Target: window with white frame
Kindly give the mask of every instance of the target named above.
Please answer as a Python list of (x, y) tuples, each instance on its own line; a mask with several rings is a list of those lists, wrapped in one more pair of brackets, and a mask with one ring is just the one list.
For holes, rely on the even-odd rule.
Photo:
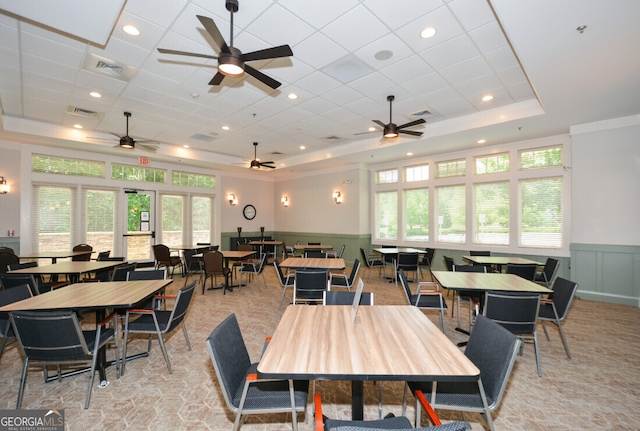
[(405, 190), (404, 195), (404, 239), (410, 241), (429, 241), (429, 189), (425, 188), (423, 189), (417, 189)]
[(375, 180), (376, 184), (390, 184), (398, 182), (398, 169), (390, 169), (376, 172)]
[(423, 165), (406, 167), (405, 170), (405, 182), (411, 182), (424, 181), (429, 179), (429, 167), (428, 163)]
[(462, 176), (466, 176), (466, 159), (459, 159), (457, 160), (445, 161), (436, 163), (436, 178), (444, 178)]
[(75, 232), (75, 219), (74, 215), (77, 209), (76, 196), (76, 189), (71, 187), (38, 185), (34, 185), (32, 199), (32, 245), (33, 251), (44, 252), (66, 250), (71, 250), (77, 240), (72, 236)]
[(519, 203), (518, 208), (518, 239), (520, 247), (551, 248), (559, 248), (563, 246), (562, 240), (563, 230), (563, 182), (561, 177), (553, 177), (551, 178), (540, 178), (520, 180), (518, 184)]
[(397, 191), (389, 191), (385, 192), (380, 192), (376, 193), (376, 199), (375, 203), (376, 209), (376, 238), (384, 240), (396, 240), (398, 237), (398, 195)]
[(161, 202), (162, 243), (168, 246), (183, 244), (184, 240), (183, 232), (184, 230), (184, 218), (183, 214), (184, 208), (184, 196), (178, 195), (161, 195)]
[(210, 243), (211, 241), (213, 199), (211, 197), (197, 196), (192, 196), (192, 209), (191, 213), (192, 221), (192, 244), (203, 243)]
[(498, 154), (486, 155), (475, 157), (475, 173), (478, 175), (496, 173), (505, 172), (509, 172), (510, 167), (509, 164), (509, 153), (502, 153)]
[(84, 191), (86, 223), (85, 238), (86, 243), (92, 245), (94, 250), (101, 251), (114, 250), (115, 246), (115, 227), (116, 211), (115, 207), (116, 193), (110, 190), (94, 190), (88, 189)]
[(508, 180), (499, 182), (473, 184), (474, 195), (473, 203), (474, 211), (474, 230), (473, 243), (480, 244), (509, 245), (509, 233), (510, 219), (509, 215), (510, 201), (510, 189)]
[(519, 156), (521, 169), (530, 169), (545, 168), (562, 165), (562, 146), (555, 146), (551, 147), (539, 148), (520, 151)]
[(452, 186), (444, 186), (436, 188), (437, 240), (440, 243), (444, 243), (461, 244), (466, 242), (466, 189), (464, 185), (456, 185)]

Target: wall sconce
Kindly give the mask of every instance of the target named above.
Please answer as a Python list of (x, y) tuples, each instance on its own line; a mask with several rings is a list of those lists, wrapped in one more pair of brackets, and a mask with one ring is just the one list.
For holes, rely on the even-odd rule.
[(289, 206), (289, 202), (287, 196), (283, 196), (281, 199), (281, 201), (284, 207), (288, 207)]
[(5, 194), (10, 191), (10, 185), (8, 184), (7, 183), (4, 177), (5, 176), (0, 176), (0, 194)]
[(233, 206), (237, 205), (238, 201), (234, 194), (228, 194), (227, 199), (230, 205)]
[(333, 199), (335, 200), (336, 204), (341, 204), (342, 202), (342, 196), (340, 192), (341, 191), (335, 191), (333, 194)]

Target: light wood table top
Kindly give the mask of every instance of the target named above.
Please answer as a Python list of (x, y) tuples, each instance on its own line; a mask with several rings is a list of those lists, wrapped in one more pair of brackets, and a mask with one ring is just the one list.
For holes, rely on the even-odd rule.
[(543, 263), (524, 258), (512, 256), (474, 256), (466, 255), (462, 258), (469, 262), (481, 265), (494, 265), (501, 266), (509, 264), (530, 264), (543, 265)]
[(294, 245), (294, 250), (303, 250), (307, 249), (312, 250), (328, 250), (333, 249), (333, 246), (328, 244), (311, 245), (307, 244), (298, 244)]
[(341, 270), (345, 269), (345, 262), (343, 258), (312, 258), (290, 257), (282, 261), (279, 266), (282, 268), (297, 269), (314, 269), (337, 270)]
[(64, 252), (60, 251), (53, 251), (51, 252), (37, 252), (20, 254), (18, 259), (43, 259), (50, 258), (52, 259), (52, 263), (56, 263), (58, 258), (66, 258), (90, 254), (93, 252), (81, 251), (68, 251)]
[(24, 310), (88, 309), (121, 308), (130, 308), (150, 297), (163, 288), (172, 283), (172, 279), (165, 280), (145, 280), (121, 282), (77, 283), (57, 289), (20, 301), (1, 307), (0, 311), (6, 312)]
[(354, 324), (351, 315), (352, 306), (289, 306), (282, 317), (258, 366), (258, 371), (263, 377), (305, 379), (382, 380), (442, 381), (453, 380), (476, 380), (480, 370), (417, 308), (407, 306), (360, 306)]
[(425, 254), (426, 250), (422, 249), (418, 249), (409, 247), (407, 247), (385, 248), (387, 247), (383, 248), (375, 248), (374, 251), (383, 254), (389, 254), (408, 253), (412, 253)]
[(252, 245), (282, 245), (282, 241), (276, 240), (254, 240), (256, 241), (251, 241), (247, 244)]
[(433, 275), (443, 288), (455, 290), (475, 290), (484, 291), (493, 290), (523, 292), (534, 292), (546, 294), (551, 293), (552, 290), (531, 281), (525, 279), (514, 274), (492, 273), (450, 272), (452, 271), (432, 271)]
[(42, 275), (49, 274), (80, 274), (105, 270), (126, 263), (121, 261), (68, 261), (59, 263), (28, 268), (11, 271), (11, 273), (19, 273), (38, 274)]

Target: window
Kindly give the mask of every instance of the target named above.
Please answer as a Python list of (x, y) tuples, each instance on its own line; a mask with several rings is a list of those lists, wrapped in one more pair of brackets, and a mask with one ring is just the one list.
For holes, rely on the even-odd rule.
[(475, 173), (479, 175), (486, 174), (504, 172), (509, 172), (509, 154), (507, 153), (500, 154), (481, 156), (475, 158)]
[(397, 239), (398, 221), (398, 210), (397, 203), (398, 195), (396, 191), (392, 191), (390, 192), (382, 192), (376, 193), (376, 234), (378, 239)]
[(563, 200), (562, 177), (519, 180), (519, 246), (524, 247), (557, 248), (562, 248), (563, 209), (562, 204)]
[(414, 166), (405, 168), (405, 181), (408, 182), (424, 181), (429, 179), (429, 165), (421, 165), (419, 166)]
[(117, 180), (124, 180), (141, 182), (164, 183), (166, 171), (161, 169), (145, 168), (142, 167), (113, 164), (111, 178)]
[(377, 184), (389, 184), (398, 182), (398, 169), (393, 169), (389, 170), (380, 171), (376, 172), (376, 176), (375, 179)]
[(114, 237), (115, 239), (115, 192), (103, 190), (85, 190), (85, 197), (86, 231), (86, 243), (91, 245), (97, 251), (101, 251), (114, 250), (115, 246)]
[(557, 147), (539, 148), (537, 149), (521, 151), (520, 154), (520, 165), (522, 169), (532, 169), (549, 167), (562, 165), (562, 146)]
[(474, 243), (479, 244), (509, 245), (509, 227), (510, 223), (509, 212), (509, 182), (506, 181), (502, 182), (474, 184)]
[(466, 200), (465, 185), (455, 186), (439, 187), (436, 189), (437, 221), (438, 225), (437, 242), (461, 244), (466, 242)]
[(216, 182), (216, 178), (215, 176), (174, 171), (173, 170), (171, 182), (173, 185), (186, 186), (206, 188), (215, 188)]
[(202, 197), (194, 196), (192, 199), (192, 235), (193, 243), (196, 244), (199, 242), (208, 243), (211, 241), (212, 209), (212, 198), (208, 197)]
[(75, 231), (74, 218), (76, 207), (75, 193), (73, 189), (66, 187), (42, 186), (34, 186), (33, 192), (32, 213), (33, 226), (32, 235), (32, 250), (41, 252), (50, 251), (71, 250), (76, 241), (71, 235)]
[(404, 208), (405, 222), (404, 231), (406, 240), (417, 241), (429, 241), (429, 189), (415, 189), (413, 190), (405, 190), (404, 197), (405, 210)]
[(33, 155), (32, 160), (32, 172), (80, 176), (105, 178), (105, 163), (85, 160), (71, 159), (40, 155)]
[(461, 159), (459, 160), (449, 161), (436, 163), (436, 174), (437, 178), (442, 178), (460, 176), (466, 176), (466, 159)]
[(184, 243), (183, 234), (183, 211), (184, 197), (182, 196), (168, 195), (162, 195), (161, 202), (162, 243), (168, 246), (182, 244)]

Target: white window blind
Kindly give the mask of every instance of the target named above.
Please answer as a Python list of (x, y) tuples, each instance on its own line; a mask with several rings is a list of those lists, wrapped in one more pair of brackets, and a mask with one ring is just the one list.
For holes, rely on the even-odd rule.
[(457, 186), (453, 186), (437, 187), (436, 192), (437, 220), (438, 231), (437, 238), (437, 242), (462, 244), (466, 242), (466, 194), (464, 184)]
[(211, 241), (212, 209), (213, 207), (212, 202), (212, 198), (208, 197), (202, 197), (194, 196), (192, 199), (192, 235), (193, 243), (196, 244), (199, 242), (207, 243)]
[(85, 190), (85, 205), (86, 223), (85, 242), (93, 247), (97, 251), (101, 251), (114, 250), (115, 246), (115, 192), (106, 190)]
[(509, 225), (510, 221), (509, 212), (509, 196), (510, 190), (508, 181), (487, 183), (474, 184), (474, 243), (479, 244), (484, 244), (509, 245)]
[(415, 241), (429, 241), (429, 189), (418, 189), (406, 190), (404, 194), (404, 234), (406, 240)]
[(52, 251), (69, 251), (77, 241), (74, 237), (75, 230), (76, 198), (75, 189), (67, 187), (33, 185), (32, 218), (33, 223), (32, 236), (32, 249), (39, 252)]
[(518, 223), (519, 247), (556, 248), (562, 248), (563, 209), (562, 204), (563, 200), (562, 177), (519, 180), (519, 218)]
[(162, 238), (162, 243), (169, 246), (183, 244), (184, 242), (183, 233), (184, 219), (183, 215), (184, 201), (184, 197), (177, 195), (162, 195), (161, 200), (162, 210), (161, 208)]

